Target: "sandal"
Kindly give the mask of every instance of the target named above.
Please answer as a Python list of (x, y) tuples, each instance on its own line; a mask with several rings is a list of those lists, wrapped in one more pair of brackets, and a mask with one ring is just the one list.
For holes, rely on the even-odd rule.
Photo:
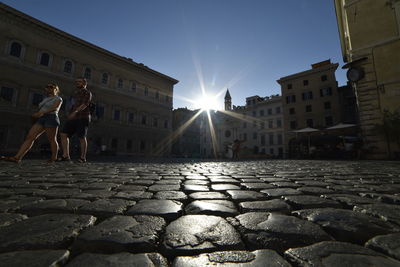
[(6, 162), (20, 163), (21, 161), (21, 159), (19, 159), (13, 156), (1, 156), (1, 160), (8, 161)]
[(66, 162), (71, 162), (71, 159), (68, 157), (63, 157), (63, 156), (59, 158), (58, 157), (57, 162), (63, 162), (68, 161)]
[(86, 163), (86, 159), (83, 158), (79, 158), (77, 161), (77, 162), (82, 163)]

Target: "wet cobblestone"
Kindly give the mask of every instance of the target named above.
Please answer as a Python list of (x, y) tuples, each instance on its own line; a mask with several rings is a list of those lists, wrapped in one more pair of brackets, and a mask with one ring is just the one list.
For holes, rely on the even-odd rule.
[(0, 265), (13, 266), (176, 266), (297, 266), (400, 266), (400, 162), (356, 161), (288, 161), (282, 160), (222, 162), (162, 162), (136, 163), (125, 160), (120, 162), (90, 162), (86, 164), (66, 163), (48, 164), (38, 160), (27, 160), (18, 165), (0, 161)]

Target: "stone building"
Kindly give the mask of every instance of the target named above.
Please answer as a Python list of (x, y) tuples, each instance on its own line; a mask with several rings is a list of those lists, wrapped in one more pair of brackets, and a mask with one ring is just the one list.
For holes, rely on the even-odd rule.
[[(21, 143), (30, 127), (29, 118), (43, 97), (43, 88), (49, 81), (59, 84), (64, 102), (61, 113), (61, 121), (65, 120), (65, 112), (69, 104), (69, 97), (74, 89), (74, 80), (78, 75), (88, 78), (88, 87), (94, 95), (94, 101), (97, 105), (96, 114), (89, 130), (89, 153), (99, 152), (101, 146), (108, 151), (120, 154), (154, 155), (156, 150), (169, 154), (171, 146), (162, 147), (160, 141), (166, 142), (172, 131), (172, 117), (173, 87), (178, 81), (131, 59), (120, 56), (53, 27), (3, 4), (0, 3), (0, 102), (0, 151), (14, 151)], [(33, 150), (40, 149), (42, 138)]]
[(400, 0), (335, 0), (336, 13), (343, 56), (345, 64), (342, 68), (348, 68), (347, 76), (355, 88), (356, 92), (361, 132), (363, 137), (365, 154), (370, 158), (387, 158), (391, 147), (399, 149), (393, 142), (389, 147), (384, 136), (376, 132), (376, 124), (383, 124), (383, 115), (385, 111), (394, 112), (400, 110)]
[(175, 136), (172, 146), (172, 155), (178, 157), (185, 157), (196, 158), (200, 157), (200, 118), (196, 115), (200, 110), (190, 110), (186, 108), (179, 108), (173, 110), (173, 132)]
[(284, 122), (285, 144), (285, 153), (289, 153), (289, 143), (296, 137), (293, 131), (309, 127), (322, 129), (342, 122), (341, 111), (338, 88), (335, 74), (338, 64), (331, 63), (329, 59), (312, 65), (311, 69), (281, 78), (277, 81), (281, 86), (283, 112)]
[[(231, 152), (230, 147), (236, 139), (242, 141), (240, 158), (283, 157), (283, 147), (284, 141), (283, 128), (282, 104), (280, 95), (273, 95), (269, 97), (261, 97), (257, 96), (247, 97), (245, 106), (232, 106), (232, 99), (228, 90), (225, 96), (225, 111), (210, 112), (210, 116), (213, 123), (214, 130), (210, 129), (207, 116), (203, 115), (200, 143), (202, 148), (202, 155), (207, 156), (213, 155), (214, 150), (217, 157), (231, 157)], [(214, 137), (215, 142), (214, 147), (212, 140)], [(215, 136), (211, 136), (213, 131)]]

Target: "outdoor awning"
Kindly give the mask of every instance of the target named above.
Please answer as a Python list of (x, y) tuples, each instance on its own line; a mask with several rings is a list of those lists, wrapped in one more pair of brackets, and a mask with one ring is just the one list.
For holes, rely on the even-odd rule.
[(342, 129), (347, 128), (358, 126), (355, 124), (348, 124), (344, 123), (340, 123), (336, 125), (331, 127), (326, 128), (326, 130)]
[(320, 130), (314, 128), (308, 127), (298, 130), (292, 132), (297, 133), (307, 133), (316, 132)]

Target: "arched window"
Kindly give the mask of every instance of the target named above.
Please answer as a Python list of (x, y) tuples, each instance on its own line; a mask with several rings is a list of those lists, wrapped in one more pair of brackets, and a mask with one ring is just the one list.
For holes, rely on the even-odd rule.
[(72, 62), (70, 61), (65, 61), (64, 66), (64, 70), (62, 70), (66, 73), (71, 73), (72, 71)]
[(119, 88), (123, 88), (123, 81), (120, 77), (120, 79), (118, 79), (117, 87)]
[(21, 44), (17, 43), (18, 42), (13, 42), (11, 45), (10, 49), (10, 53), (8, 53), (12, 56), (19, 57), (17, 58), (21, 57), (22, 48)]
[(89, 79), (91, 79), (91, 69), (88, 67), (86, 67), (84, 73), (84, 78)]
[(47, 53), (42, 53), (40, 57), (40, 65), (47, 66), (49, 66), (50, 60), (50, 55)]
[(108, 84), (108, 74), (107, 73), (103, 73), (102, 76), (102, 82), (101, 80), (102, 84)]

